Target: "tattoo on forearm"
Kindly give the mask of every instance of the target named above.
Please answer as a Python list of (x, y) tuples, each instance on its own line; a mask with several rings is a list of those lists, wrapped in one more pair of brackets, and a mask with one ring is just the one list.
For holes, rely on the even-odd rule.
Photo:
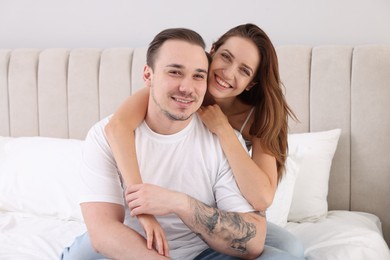
[(191, 200), (192, 207), (194, 208), (194, 220), (195, 224), (200, 225), (206, 230), (207, 234), (211, 236), (217, 234), (222, 236), (224, 240), (228, 243), (231, 249), (239, 251), (244, 254), (247, 250), (247, 242), (251, 239), (256, 236), (256, 229), (255, 224), (245, 221), (238, 213), (222, 211), (206, 205), (200, 202), (195, 200)]

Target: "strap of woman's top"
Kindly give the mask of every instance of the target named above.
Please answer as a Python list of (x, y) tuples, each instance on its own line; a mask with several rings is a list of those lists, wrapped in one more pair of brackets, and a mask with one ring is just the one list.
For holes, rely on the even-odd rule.
[(254, 110), (254, 108), (253, 106), (249, 113), (240, 130), (240, 134), (242, 134), (243, 130), (245, 129), (246, 125), (248, 122)]

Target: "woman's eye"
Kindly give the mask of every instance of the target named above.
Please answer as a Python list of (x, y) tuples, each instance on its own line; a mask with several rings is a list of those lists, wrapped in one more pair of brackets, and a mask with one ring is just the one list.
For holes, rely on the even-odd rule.
[(242, 73), (243, 73), (247, 76), (250, 76), (251, 74), (249, 70), (245, 68), (243, 68), (241, 69)]
[(229, 55), (225, 53), (222, 53), (221, 55), (223, 59), (230, 61), (231, 59)]

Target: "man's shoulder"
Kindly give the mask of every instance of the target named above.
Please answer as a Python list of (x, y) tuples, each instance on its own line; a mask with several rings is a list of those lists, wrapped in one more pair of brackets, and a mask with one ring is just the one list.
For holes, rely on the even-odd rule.
[(217, 142), (219, 142), (219, 141), (216, 135), (211, 132), (202, 121), (197, 113), (195, 113), (192, 120), (195, 122), (193, 122), (197, 130), (201, 132), (201, 133), (204, 137), (208, 137), (212, 139)]
[[(203, 131), (205, 136), (207, 136), (217, 144), (220, 146), (220, 142), (217, 136), (209, 130), (206, 126), (201, 120), (198, 114), (196, 112), (196, 116), (194, 116), (194, 118), (196, 122), (197, 127)], [(245, 142), (245, 141), (240, 133), (240, 132), (235, 129), (234, 130), (234, 131), (237, 137), (243, 146), (246, 147)]]

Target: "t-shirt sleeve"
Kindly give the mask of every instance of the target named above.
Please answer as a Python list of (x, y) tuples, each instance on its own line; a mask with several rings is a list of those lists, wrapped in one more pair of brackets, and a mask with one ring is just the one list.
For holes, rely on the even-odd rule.
[(82, 182), (79, 202), (107, 202), (124, 205), (123, 189), (121, 179), (114, 159), (110, 148), (104, 134), (104, 126), (108, 123), (108, 118), (106, 118), (94, 125), (89, 131), (84, 143), (83, 152), (83, 163), (81, 171), (81, 182)]
[[(225, 210), (231, 212), (251, 212), (256, 211), (243, 196), (240, 191), (238, 187), (230, 167), (226, 158), (224, 157), (221, 164), (216, 182), (214, 186), (214, 190), (217, 206), (220, 209)], [(239, 137), (240, 141), (244, 147), (244, 140)]]

